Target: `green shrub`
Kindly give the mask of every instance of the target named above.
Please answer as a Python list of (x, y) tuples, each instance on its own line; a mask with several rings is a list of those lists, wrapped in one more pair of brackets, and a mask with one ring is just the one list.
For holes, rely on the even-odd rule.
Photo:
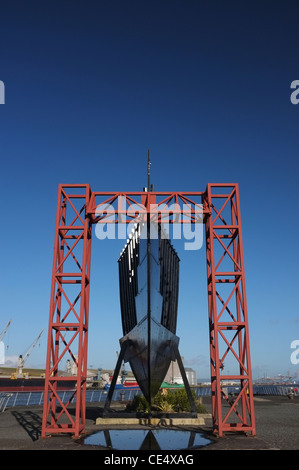
[[(165, 413), (175, 412), (190, 412), (191, 408), (186, 390), (182, 388), (183, 389), (179, 389), (171, 390), (165, 389), (158, 392), (153, 401), (152, 408)], [(147, 401), (143, 395), (136, 395), (130, 404), (127, 405), (127, 411), (144, 412), (149, 412), (149, 405)], [(200, 413), (206, 413), (206, 409), (197, 399), (195, 392), (191, 389), (192, 396), (195, 403), (197, 412)]]
[(132, 401), (126, 406), (126, 410), (128, 411), (143, 412), (149, 412), (149, 405), (146, 399), (143, 395), (135, 395)]
[[(178, 389), (171, 391), (169, 395), (169, 398), (171, 401), (174, 409), (178, 411), (185, 411), (190, 412), (191, 408), (186, 390), (184, 389)], [(195, 393), (192, 393), (193, 399), (196, 400)]]
[(163, 401), (162, 399), (159, 405), (155, 405), (159, 410), (165, 413), (172, 413), (174, 411), (173, 408), (172, 404), (167, 401), (167, 399), (164, 399)]

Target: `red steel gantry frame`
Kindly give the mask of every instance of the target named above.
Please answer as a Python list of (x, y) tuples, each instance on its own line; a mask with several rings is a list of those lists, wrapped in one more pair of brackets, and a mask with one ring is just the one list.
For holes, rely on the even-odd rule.
[[(57, 433), (70, 433), (76, 437), (85, 431), (87, 360), (89, 301), (92, 224), (103, 223), (128, 224), (140, 219), (143, 207), (148, 214), (154, 204), (156, 221), (170, 223), (204, 223), (206, 230), (206, 247), (210, 349), (213, 430), (221, 437), (227, 431), (241, 431), (255, 435), (255, 426), (246, 295), (238, 184), (208, 184), (205, 192), (92, 192), (89, 185), (59, 185), (52, 275), (45, 382), (45, 393), (42, 428), (42, 438)], [(67, 403), (62, 401), (58, 390), (63, 385), (73, 391)], [(232, 381), (238, 384), (235, 395), (231, 396), (227, 393), (227, 384)], [(188, 209), (188, 217), (179, 209), (182, 202)], [(65, 372), (65, 360), (71, 365), (74, 370)], [(229, 369), (225, 371), (227, 361)]]

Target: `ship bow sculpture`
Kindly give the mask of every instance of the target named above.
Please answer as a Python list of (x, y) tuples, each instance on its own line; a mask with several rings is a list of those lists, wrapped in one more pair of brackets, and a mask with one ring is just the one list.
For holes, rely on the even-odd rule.
[(161, 387), (169, 368), (171, 361), (177, 361), (188, 397), (191, 408), (192, 414), (196, 415), (196, 408), (180, 355), (178, 350), (179, 338), (176, 334), (178, 302), (179, 272), (179, 257), (165, 234), (160, 224), (148, 223), (136, 224), (130, 237), (118, 260), (120, 300), (123, 336), (120, 340), (121, 349), (105, 405), (105, 411), (109, 408), (122, 361), (129, 363), (137, 382), (151, 409), (152, 401)]
[(142, 392), (149, 402), (157, 393), (166, 375), (171, 361), (176, 361), (175, 351), (178, 349), (179, 339), (176, 335), (179, 273), (179, 257), (168, 239), (162, 236), (161, 226), (152, 223), (149, 231), (147, 226), (139, 224), (134, 231), (119, 259), (120, 300), (123, 332), (124, 336), (119, 342), (125, 346), (124, 361), (129, 363)]

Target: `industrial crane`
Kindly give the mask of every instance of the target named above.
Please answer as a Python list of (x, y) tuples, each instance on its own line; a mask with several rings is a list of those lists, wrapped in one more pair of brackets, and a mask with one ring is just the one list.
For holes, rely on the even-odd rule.
[(11, 320), (9, 320), (9, 321), (5, 328), (0, 334), (0, 342), (2, 341), (4, 337), (11, 322)]
[(32, 352), (42, 334), (44, 330), (45, 329), (43, 329), (35, 340), (31, 345), (24, 356), (22, 355), (19, 356), (18, 361), (18, 368), (16, 374), (12, 378), (22, 377), (23, 373), (23, 368), (26, 361)]

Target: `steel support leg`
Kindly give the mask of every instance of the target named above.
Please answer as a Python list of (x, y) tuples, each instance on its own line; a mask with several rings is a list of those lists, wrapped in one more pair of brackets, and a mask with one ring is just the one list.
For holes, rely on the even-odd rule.
[[(45, 392), (42, 428), (42, 438), (55, 433), (68, 432), (78, 436), (85, 429), (85, 414), (86, 392), (88, 318), (91, 239), (91, 224), (86, 212), (91, 193), (89, 185), (59, 185), (58, 197), (51, 293), (45, 382)], [(67, 404), (62, 402), (59, 392), (60, 388), (73, 391)], [(75, 411), (75, 416), (69, 410), (71, 403), (76, 398)]]
[[(214, 431), (221, 437), (225, 431), (241, 431), (256, 434), (255, 425), (249, 339), (242, 236), (238, 184), (219, 185), (208, 184), (204, 202), (211, 210), (206, 220), (206, 238), (208, 293), (210, 343), (212, 406), (213, 423)], [(230, 384), (237, 385), (233, 401), (228, 395), (228, 388)]]
[(114, 372), (111, 384), (110, 385), (104, 408), (104, 413), (107, 412), (110, 407), (115, 387), (119, 374), (121, 367), (122, 362), (124, 358), (126, 347), (126, 342), (121, 343), (121, 349), (118, 358), (116, 366)]
[(197, 416), (197, 412), (196, 407), (191, 390), (183, 364), (178, 348), (179, 347), (174, 347), (174, 351), (175, 355), (181, 374), (185, 387), (188, 398), (190, 404), (191, 410), (192, 415), (195, 417)]

